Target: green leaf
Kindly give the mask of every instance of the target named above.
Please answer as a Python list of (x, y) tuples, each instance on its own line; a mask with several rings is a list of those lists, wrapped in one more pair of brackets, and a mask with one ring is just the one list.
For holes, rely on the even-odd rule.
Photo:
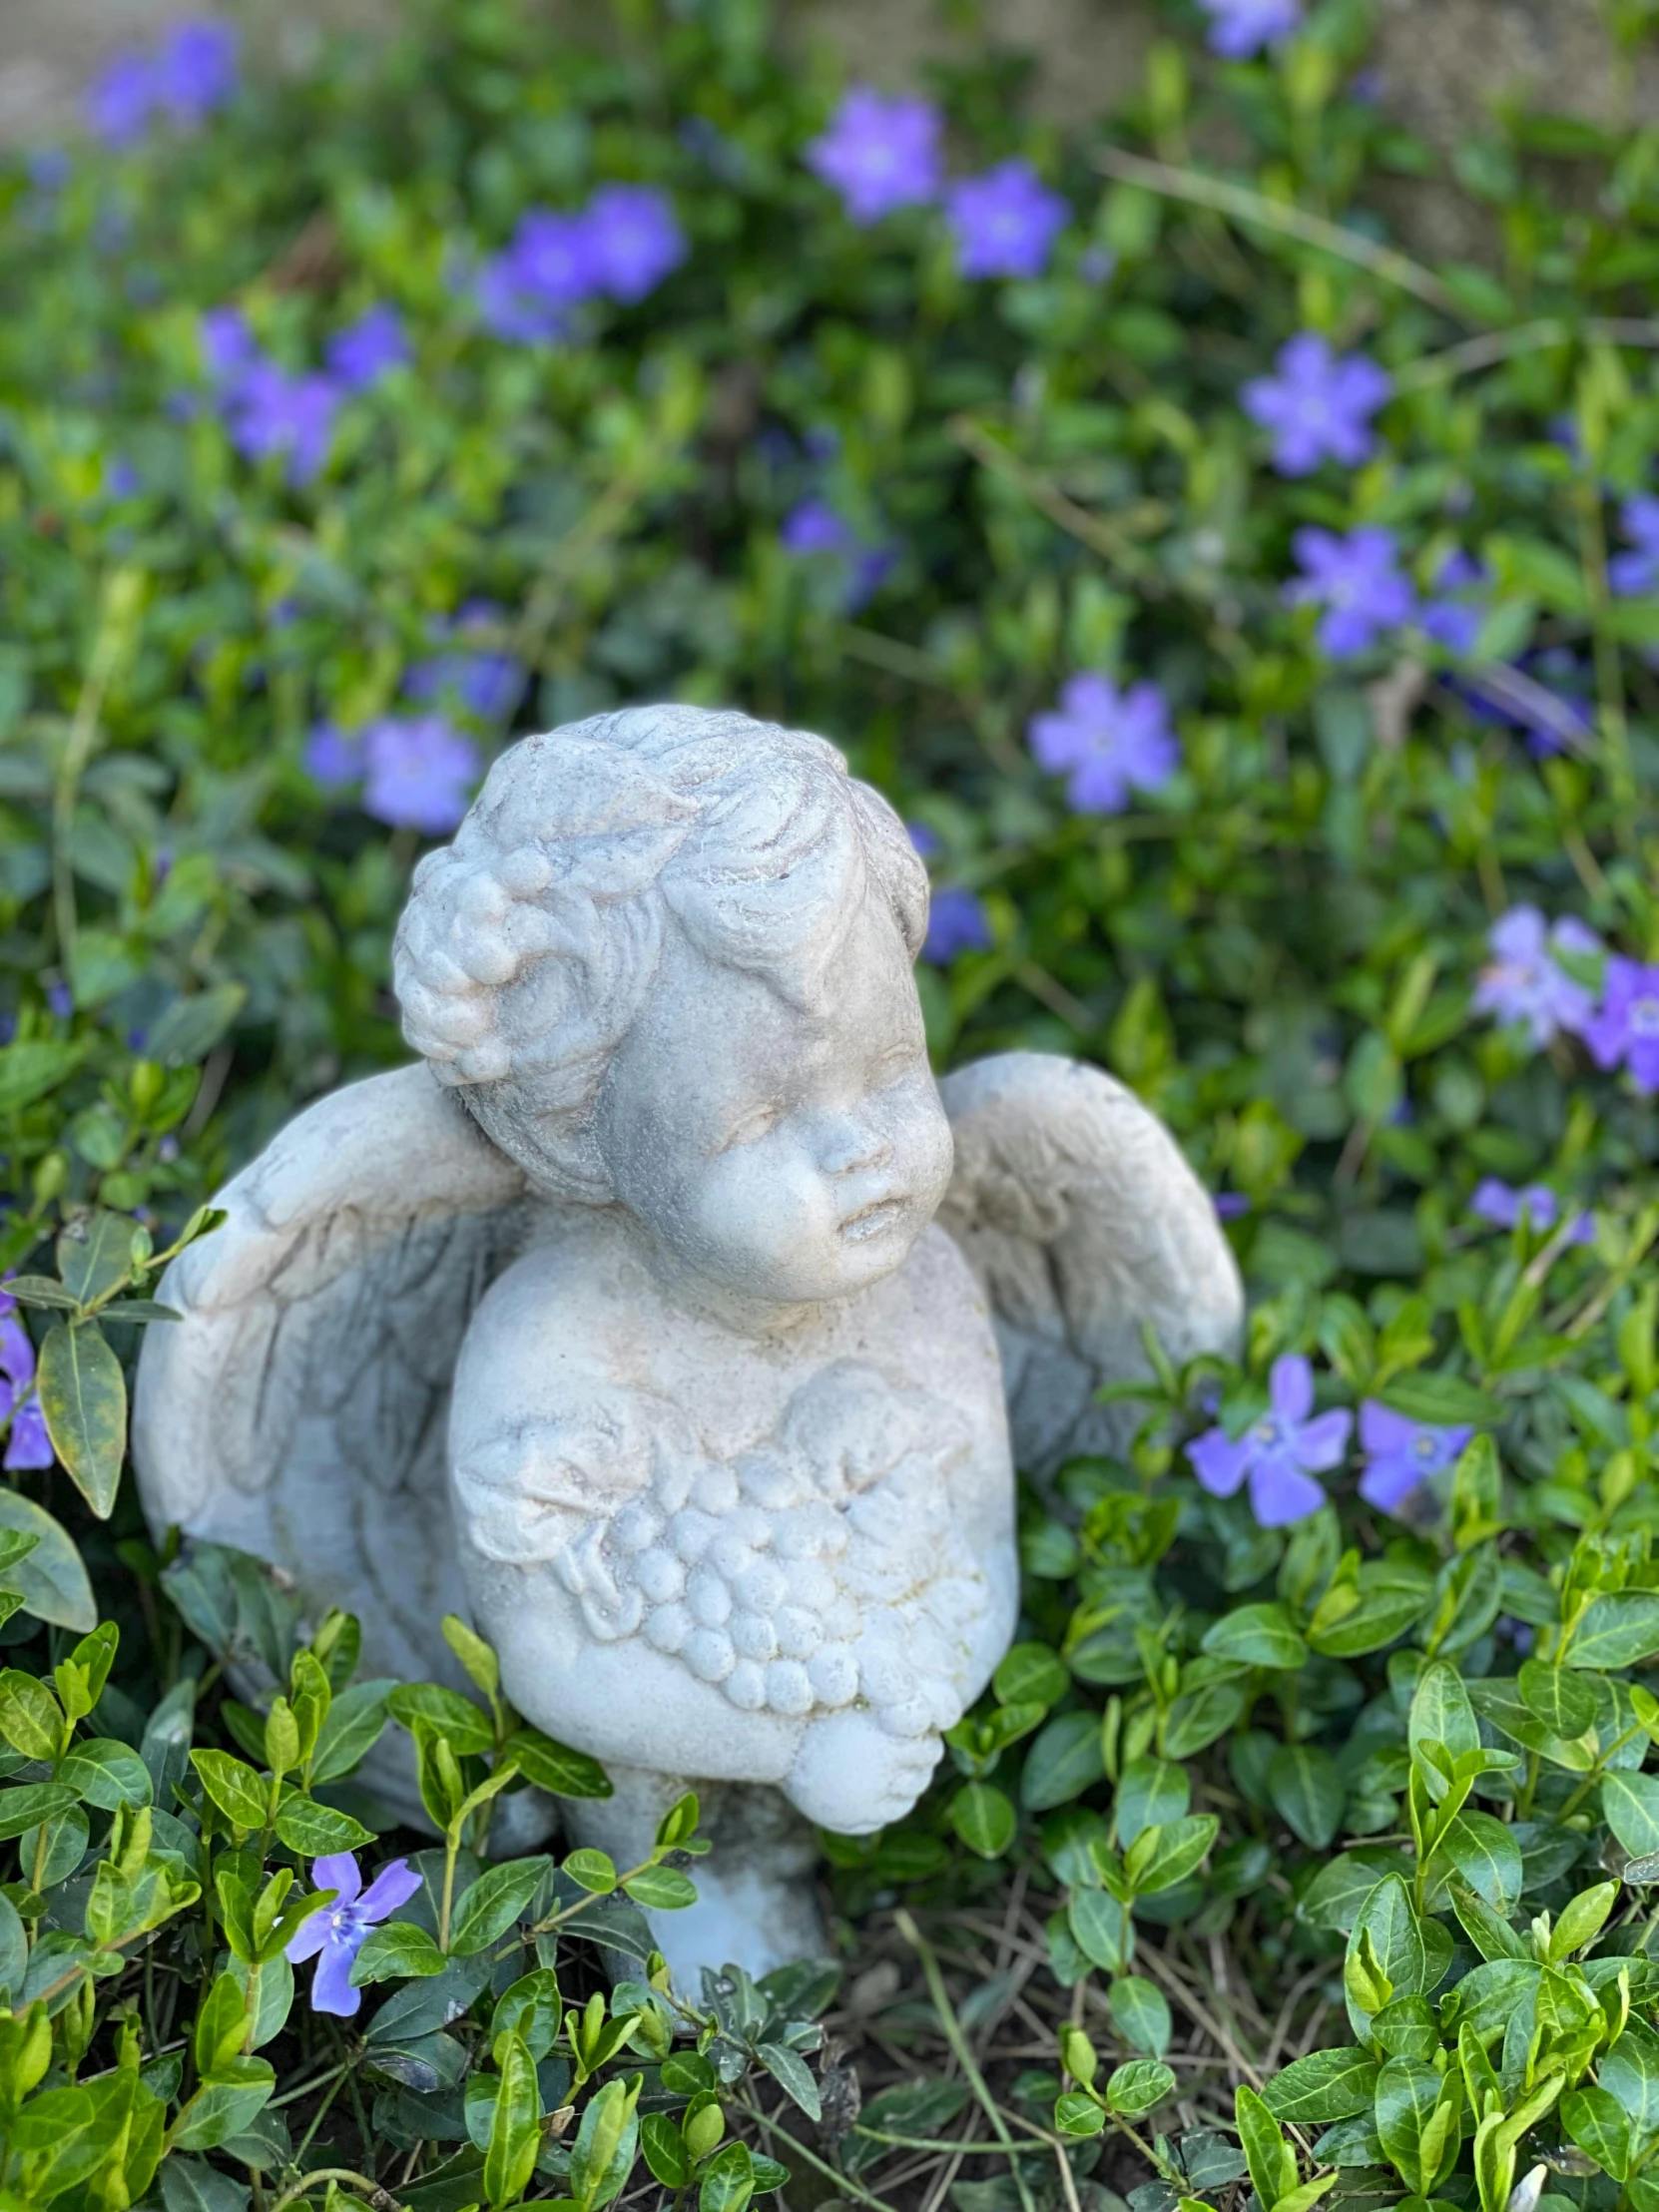
[(696, 1885), (683, 1872), (664, 1865), (645, 1867), (622, 1884), (626, 1894), (637, 1904), (648, 1909), (679, 1911), (696, 1903)]
[(800, 2108), (816, 2122), (823, 2117), (819, 2087), (811, 2070), (798, 2052), (775, 2040), (758, 2045), (757, 2054), (765, 2068)]
[(1257, 1603), (1235, 1608), (1222, 1615), (1204, 1635), (1201, 1649), (1207, 1654), (1265, 1668), (1285, 1670), (1300, 1668), (1308, 1658), (1308, 1647), (1288, 1606), (1277, 1603)]
[(435, 1732), (445, 1738), (456, 1757), (488, 1753), (495, 1749), (495, 1728), (489, 1716), (461, 1694), (433, 1682), (397, 1686), (387, 1695), (386, 1704), (392, 1717), (407, 1728), (417, 1720), (427, 1722)]
[(1296, 2159), (1263, 2097), (1242, 2084), (1235, 2091), (1236, 2118), (1247, 2165), (1262, 2211), (1272, 2212), (1297, 2184)]
[(1521, 1855), (1508, 1826), (1487, 1814), (1465, 1811), (1454, 1818), (1435, 1849), (1479, 1897), (1500, 1914), (1506, 1914), (1520, 1897), (1524, 1881)]
[(75, 1744), (58, 1769), (57, 1779), (77, 1791), (82, 1800), (110, 1813), (123, 1804), (139, 1806), (151, 1803), (152, 1785), (150, 1774), (139, 1754), (115, 1738), (85, 1739)]
[(1294, 2124), (1326, 2124), (1372, 2111), (1380, 2067), (1370, 2052), (1351, 2046), (1314, 2052), (1290, 2064), (1269, 2080), (1261, 2094), (1270, 2113), (1278, 2120)]
[(1659, 1652), (1659, 1593), (1640, 1590), (1600, 1593), (1592, 1599), (1574, 1631), (1564, 1659), (1572, 1668), (1608, 1671), (1633, 1665)]
[(1173, 2030), (1170, 2008), (1161, 1990), (1150, 1981), (1134, 1975), (1115, 1979), (1108, 1989), (1108, 2009), (1120, 2035), (1130, 2047), (1161, 2060), (1169, 2045)]
[(497, 2060), (501, 2084), (496, 2096), (484, 2164), (484, 2191), (492, 2207), (515, 2203), (529, 2181), (539, 2149), (541, 2107), (535, 2065), (521, 2037), (510, 2032), (502, 2040)]
[(685, 2187), (690, 2179), (691, 2167), (679, 2126), (665, 2112), (642, 2115), (640, 2122), (641, 2147), (648, 2167), (654, 2177), (664, 2188), (677, 2191)]
[(1629, 2122), (1618, 2101), (1603, 2087), (1588, 2085), (1564, 2094), (1559, 2108), (1562, 2124), (1573, 2142), (1607, 2174), (1621, 2184), (1629, 2178), (1634, 2150)]
[(126, 1440), (127, 1402), (125, 1382), (120, 1362), (94, 1323), (54, 1322), (40, 1352), (37, 1392), (53, 1448), (96, 1516), (107, 1519), (115, 1503)]
[(131, 1218), (100, 1208), (89, 1214), (78, 1217), (58, 1234), (55, 1250), (59, 1273), (66, 1290), (79, 1306), (87, 1306), (132, 1278), (136, 1224)]
[(1057, 1716), (1040, 1730), (1027, 1752), (1020, 1787), (1021, 1803), (1030, 1811), (1046, 1811), (1075, 1799), (1104, 1776), (1099, 1713), (1076, 1711)]
[(1597, 1754), (1593, 1732), (1571, 1742), (1554, 1736), (1527, 1707), (1515, 1681), (1498, 1677), (1475, 1680), (1467, 1690), (1478, 1716), (1526, 1749), (1571, 1773), (1587, 1774), (1596, 1762)]
[(1301, 1841), (1311, 1849), (1324, 1851), (1333, 1842), (1341, 1825), (1348, 1792), (1331, 1755), (1319, 1746), (1298, 1743), (1279, 1745), (1269, 1762), (1266, 1779), (1270, 1799), (1275, 1809)]
[(1503, 1402), (1454, 1376), (1445, 1373), (1421, 1371), (1394, 1379), (1376, 1393), (1382, 1403), (1416, 1421), (1438, 1425), (1490, 1427), (1503, 1419), (1508, 1409)]
[(310, 1783), (313, 1789), (349, 1775), (379, 1738), (386, 1724), (388, 1691), (395, 1685), (388, 1681), (367, 1681), (350, 1685), (333, 1696), (318, 1731), (310, 1768)]
[(1171, 1823), (1187, 1815), (1191, 1800), (1191, 1784), (1184, 1768), (1169, 1761), (1143, 1757), (1128, 1762), (1120, 1776), (1114, 1801), (1113, 1826), (1119, 1846), (1127, 1850), (1147, 1828)]
[(82, 1058), (81, 1045), (44, 1040), (24, 1040), (0, 1046), (0, 1117), (7, 1117), (49, 1092), (69, 1074)]
[(1116, 2068), (1108, 2078), (1103, 2091), (1105, 2104), (1112, 2113), (1129, 2120), (1139, 2119), (1154, 2108), (1175, 2090), (1176, 2078), (1172, 2070), (1159, 2060), (1133, 2060)]
[(1612, 2048), (1601, 2056), (1597, 2068), (1600, 2086), (1609, 2093), (1626, 2116), (1638, 2141), (1644, 2144), (1659, 2130), (1659, 2035), (1641, 2019), (1633, 2016)]
[(25, 1556), (13, 1560), (5, 1570), (6, 1583), (23, 1593), (23, 1610), (51, 1624), (84, 1634), (97, 1626), (98, 1614), (88, 1576), (75, 1543), (56, 1519), (20, 1492), (0, 1483), (0, 1531), (15, 1531), (35, 1538), (34, 1548)]
[(1218, 1680), (1203, 1684), (1179, 1696), (1171, 1707), (1163, 1738), (1166, 1755), (1173, 1760), (1189, 1759), (1233, 1728), (1244, 1712), (1247, 1694), (1242, 1682)]
[(1601, 1786), (1602, 1814), (1615, 1838), (1632, 1859), (1642, 1859), (1659, 1853), (1659, 1774), (1651, 1775), (1635, 1771), (1612, 1770), (1604, 1775)]
[(1046, 1708), (1058, 1702), (1070, 1685), (1070, 1674), (1056, 1653), (1043, 1643), (1029, 1642), (1012, 1646), (996, 1669), (991, 1686), (1000, 1704), (1038, 1704)]
[(205, 2150), (219, 2148), (249, 2127), (268, 2102), (275, 2089), (275, 2073), (269, 2062), (252, 2056), (229, 2062), (218, 2079), (202, 2084), (174, 2125), (170, 2138), (172, 2149)]
[(226, 981), (191, 995), (176, 997), (152, 1027), (146, 1043), (146, 1057), (166, 1068), (186, 1068), (204, 1060), (229, 1030), (247, 999), (247, 985)]
[(1212, 1848), (1221, 1825), (1216, 1815), (1191, 1816), (1144, 1830), (1125, 1855), (1124, 1876), (1137, 1896), (1151, 1895), (1174, 1887), (1196, 1872)]
[(477, 1689), (487, 1698), (496, 1696), (500, 1686), (499, 1663), (492, 1647), (456, 1614), (444, 1615), (440, 1627), (445, 1641)]
[(19, 1669), (7, 1668), (0, 1675), (0, 1737), (27, 1760), (52, 1761), (57, 1757), (67, 1726), (66, 1716), (53, 1693), (43, 1682)]
[(739, 2141), (732, 2141), (723, 2146), (705, 2168), (699, 2191), (699, 2212), (744, 2212), (754, 2193), (754, 2170), (748, 2146)]
[(304, 1857), (311, 1858), (359, 1849), (374, 1840), (372, 1832), (347, 1814), (297, 1793), (282, 1799), (275, 1820), (276, 1833), (287, 1848)]
[(371, 1929), (352, 1964), (350, 1979), (355, 1986), (386, 1980), (430, 1977), (444, 1970), (445, 1958), (428, 1932), (411, 1924), (393, 1923)]
[(190, 1759), (212, 1801), (239, 1829), (260, 1831), (265, 1825), (270, 1787), (252, 1767), (231, 1755), (214, 1749), (191, 1751)]
[(1083, 1888), (1072, 1891), (1067, 1907), (1067, 1925), (1080, 1949), (1092, 1963), (1114, 1974), (1128, 1963), (1134, 1947), (1128, 1907), (1104, 1890)]
[(1068, 2138), (1084, 2139), (1099, 2135), (1105, 2127), (1107, 2116), (1102, 2106), (1086, 2092), (1073, 2090), (1062, 2093), (1055, 2101), (1054, 2120), (1057, 2131)]
[(1414, 1757), (1425, 1742), (1443, 1744), (1454, 1762), (1465, 1754), (1480, 1749), (1479, 1727), (1467, 1693), (1454, 1667), (1435, 1661), (1424, 1670), (1412, 1699), (1408, 1723), (1408, 1744)]
[(1440, 2097), (1443, 2077), (1430, 2065), (1405, 2058), (1390, 2058), (1382, 2067), (1377, 2083), (1375, 2110), (1377, 2130), (1385, 2152), (1409, 2191), (1420, 2196), (1433, 2186), (1435, 2173), (1423, 2171), (1432, 2142), (1424, 2144), (1424, 2135)]
[(1530, 1658), (1519, 1668), (1517, 1680), (1521, 1696), (1528, 1710), (1551, 1735), (1568, 1740), (1582, 1736), (1596, 1721), (1596, 1699), (1590, 1687), (1576, 1672)]
[[(1377, 1885), (1358, 1915), (1349, 1942), (1348, 1957), (1353, 1959), (1366, 1938), (1391, 1986), (1390, 1996), (1427, 1993), (1428, 1956), (1421, 1928), (1404, 1880), (1398, 1875), (1387, 1875)], [(1369, 2033), (1370, 2014), (1359, 2005), (1351, 1988), (1347, 1994), (1351, 2023), (1357, 2038)]]
[(571, 1799), (598, 1799), (612, 1796), (613, 1787), (600, 1764), (586, 1754), (574, 1750), (536, 1730), (528, 1727), (518, 1729), (507, 1739), (506, 1754), (515, 1759), (522, 1774), (537, 1787), (553, 1795)]
[(455, 1956), (468, 1956), (495, 1941), (524, 1913), (552, 1862), (545, 1854), (524, 1859), (503, 1862), (488, 1869), (464, 1893), (456, 1907), (451, 1929), (450, 1949)]
[(950, 1807), (951, 1824), (958, 1838), (979, 1857), (989, 1860), (1002, 1856), (1012, 1843), (1017, 1825), (1017, 1817), (1012, 1803), (1002, 1791), (986, 1783), (969, 1783), (955, 1794)]
[(77, 1804), (77, 1793), (59, 1782), (47, 1782), (0, 1790), (0, 1841), (10, 1841), (41, 1825), (57, 1819)]

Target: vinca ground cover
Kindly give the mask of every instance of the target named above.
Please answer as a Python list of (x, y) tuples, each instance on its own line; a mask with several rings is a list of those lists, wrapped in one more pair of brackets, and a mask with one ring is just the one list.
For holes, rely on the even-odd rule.
[[(1365, 7), (1342, 0), (1175, 0), (1137, 99), (1069, 136), (1022, 120), (1015, 64), (988, 55), (902, 95), (790, 61), (751, 0), (636, 0), (593, 53), (548, 42), (503, 0), (422, 0), (399, 43), (336, 53), (300, 82), (250, 83), (224, 22), (118, 56), (91, 92), (85, 134), (0, 173), (0, 2191), (7, 2211), (288, 2212), (288, 2207), (793, 2203), (986, 2212), (1659, 2212), (1659, 1499), (1652, 1476), (1659, 1307), (1659, 129), (1629, 117), (1473, 116), (1448, 174), (1377, 104)], [(509, 739), (615, 703), (726, 702), (825, 733), (903, 810), (936, 887), (920, 982), (937, 1064), (1020, 1045), (1098, 1060), (1168, 1117), (1227, 1220), (1253, 1299), (1244, 1357), (1176, 1373), (1153, 1344), (1134, 1448), (1023, 1492), (1020, 1637), (912, 1818), (872, 1840), (825, 1839), (835, 1958), (675, 1998), (642, 1918), (693, 1896), (702, 1840), (688, 1799), (634, 1869), (590, 1851), (490, 1854), (515, 1794), (602, 1794), (603, 1773), (504, 1705), (491, 1652), (458, 1620), (445, 1631), (474, 1691), (357, 1680), (355, 1624), (311, 1618), (251, 1559), (146, 1533), (124, 1465), (128, 1381), (167, 1254), (214, 1231), (212, 1192), (307, 1098), (399, 1059), (388, 942), (412, 869)], [(1399, 244), (1401, 195), (1433, 186), (1474, 204), (1490, 249), (1478, 264), (1430, 267)], [(431, 1833), (392, 1832), (352, 1774), (390, 1721), (414, 1736)], [(1631, 83), (1650, 10), (1620, 0), (1608, 25)], [(227, 1659), (267, 1682), (259, 1708), (229, 1694)]]

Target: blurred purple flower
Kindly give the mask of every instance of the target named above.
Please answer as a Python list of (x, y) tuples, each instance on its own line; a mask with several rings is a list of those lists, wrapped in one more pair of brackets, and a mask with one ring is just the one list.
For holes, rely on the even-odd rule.
[(299, 483), (311, 480), (327, 459), (341, 389), (331, 378), (315, 373), (292, 375), (274, 362), (259, 357), (237, 379), (228, 398), (228, 429), (233, 442), (245, 458), (257, 463), (281, 454), (287, 457), (289, 481)]
[(552, 342), (563, 337), (569, 324), (565, 309), (549, 303), (525, 283), (519, 266), (508, 252), (485, 261), (476, 272), (472, 287), (473, 300), (481, 326), (493, 336), (510, 343)]
[(1027, 739), (1034, 758), (1047, 773), (1066, 776), (1068, 801), (1077, 813), (1110, 814), (1124, 810), (1133, 791), (1159, 791), (1179, 769), (1179, 745), (1170, 728), (1167, 701), (1156, 683), (1140, 682), (1121, 692), (1104, 675), (1086, 672), (1070, 679), (1062, 689), (1059, 710), (1033, 717)]
[(1029, 163), (1016, 157), (998, 165), (983, 175), (957, 182), (946, 189), (947, 218), (956, 243), (958, 273), (965, 277), (1033, 278), (1044, 274), (1056, 238), (1071, 219), (1072, 209), (1064, 198), (1045, 187)]
[(1649, 1095), (1659, 1090), (1659, 966), (1647, 965), (1616, 955), (1607, 961), (1602, 1000), (1581, 1033), (1598, 1067), (1610, 1070), (1622, 1064), (1627, 1068), (1637, 1089)]
[(1442, 596), (1421, 603), (1416, 620), (1425, 634), (1458, 658), (1467, 658), (1474, 652), (1489, 606), (1489, 571), (1460, 548), (1446, 555), (1435, 575), (1433, 589)]
[(1213, 1495), (1230, 1498), (1248, 1478), (1252, 1511), (1262, 1527), (1282, 1526), (1308, 1517), (1326, 1503), (1326, 1490), (1312, 1475), (1336, 1468), (1347, 1449), (1354, 1418), (1346, 1408), (1315, 1416), (1312, 1364), (1302, 1355), (1284, 1355), (1275, 1362), (1270, 1378), (1270, 1408), (1235, 1441), (1220, 1424), (1186, 1445), (1186, 1453), (1202, 1486)]
[(928, 928), (920, 957), (934, 965), (948, 965), (964, 952), (991, 949), (995, 940), (981, 901), (971, 890), (957, 886), (946, 886), (933, 892), (929, 909)]
[(411, 718), (386, 717), (368, 726), (361, 737), (365, 781), (361, 804), (366, 814), (390, 827), (413, 829), (428, 836), (445, 834), (459, 826), (483, 769), (478, 746), (437, 714)]
[(253, 367), (259, 357), (256, 342), (244, 311), (234, 306), (223, 306), (207, 310), (198, 317), (198, 342), (205, 371), (212, 381), (226, 383), (240, 377)]
[(499, 720), (509, 714), (522, 694), (526, 673), (522, 664), (508, 653), (492, 646), (460, 651), (469, 635), (482, 628), (499, 628), (507, 625), (506, 611), (491, 602), (476, 600), (463, 605), (451, 622), (434, 624), (435, 635), (450, 644), (452, 649), (410, 665), (402, 687), (405, 696), (424, 702), (447, 703), (486, 720)]
[(1391, 395), (1391, 378), (1365, 354), (1336, 355), (1324, 334), (1305, 330), (1288, 341), (1278, 354), (1276, 376), (1252, 380), (1242, 388), (1241, 403), (1248, 416), (1275, 434), (1274, 464), (1280, 474), (1290, 477), (1312, 474), (1327, 458), (1352, 468), (1369, 459), (1378, 444), (1370, 420)]
[(924, 861), (936, 857), (942, 849), (942, 840), (939, 835), (924, 824), (912, 822), (905, 825), (912, 847)]
[(637, 304), (687, 259), (688, 245), (671, 201), (665, 193), (652, 187), (614, 183), (594, 192), (584, 216), (589, 262), (596, 287), (623, 304)]
[(1614, 555), (1608, 562), (1608, 581), (1615, 595), (1627, 597), (1644, 596), (1659, 589), (1659, 497), (1641, 494), (1624, 503), (1620, 515), (1621, 529), (1637, 550)]
[(1284, 588), (1284, 598), (1292, 606), (1314, 604), (1324, 609), (1316, 634), (1323, 650), (1333, 659), (1349, 659), (1367, 652), (1381, 637), (1408, 622), (1415, 606), (1410, 583), (1398, 566), (1398, 542), (1392, 530), (1369, 524), (1355, 529), (1346, 538), (1316, 526), (1301, 527), (1294, 535), (1293, 548), (1304, 575)]
[(26, 158), (26, 169), (32, 187), (40, 194), (49, 195), (62, 191), (67, 185), (73, 172), (72, 158), (64, 148), (44, 147), (32, 151)]
[(46, 986), (45, 995), (49, 1009), (58, 1019), (68, 1019), (72, 1016), (74, 1008), (73, 994), (68, 984), (63, 982), (55, 982)]
[(328, 372), (349, 390), (362, 391), (373, 385), (387, 372), (410, 361), (410, 352), (401, 317), (395, 307), (384, 302), (371, 308), (329, 340), (324, 353)]
[(940, 152), (941, 118), (935, 105), (915, 96), (886, 97), (866, 85), (848, 89), (825, 132), (805, 149), (805, 166), (840, 195), (847, 218), (859, 226), (868, 226), (900, 208), (928, 203), (937, 198), (942, 178)]
[(117, 501), (133, 497), (142, 489), (143, 480), (138, 471), (125, 457), (115, 454), (106, 456), (103, 463), (101, 488), (104, 498)]
[(1473, 1000), (1475, 1011), (1491, 1014), (1502, 1024), (1526, 1024), (1535, 1048), (1547, 1046), (1558, 1033), (1583, 1034), (1591, 1016), (1592, 992), (1561, 969), (1554, 956), (1558, 952), (1591, 955), (1601, 951), (1600, 941), (1582, 922), (1567, 916), (1550, 926), (1537, 908), (1522, 904), (1509, 910), (1490, 929), (1487, 940), (1492, 957), (1479, 976)]
[(869, 543), (822, 496), (812, 495), (798, 503), (780, 526), (780, 543), (785, 552), (797, 558), (832, 557), (843, 569), (842, 611), (853, 613), (867, 601), (894, 563), (894, 549)]
[(1301, 0), (1199, 0), (1200, 7), (1212, 19), (1208, 42), (1213, 52), (1225, 59), (1242, 60), (1254, 57), (1266, 46), (1282, 42), (1296, 32), (1302, 20)]
[(1096, 245), (1085, 249), (1077, 261), (1077, 274), (1085, 281), (1091, 283), (1105, 283), (1114, 275), (1118, 266), (1118, 256), (1107, 247)]
[(161, 101), (161, 88), (153, 58), (137, 50), (127, 49), (115, 52), (95, 75), (85, 95), (84, 112), (89, 127), (106, 145), (120, 150), (131, 146), (143, 136)]
[(508, 246), (476, 272), (474, 295), (483, 324), (494, 335), (513, 342), (536, 342), (563, 337), (568, 325), (568, 311), (595, 296), (602, 280), (588, 216), (534, 208), (523, 215)]
[(1360, 1407), (1360, 1444), (1367, 1461), (1359, 1483), (1360, 1496), (1386, 1514), (1393, 1515), (1426, 1478), (1452, 1467), (1475, 1432), (1473, 1425), (1443, 1425), (1418, 1422), (1377, 1401), (1365, 1400)]
[(335, 1892), (333, 1902), (313, 1912), (286, 1944), (285, 1955), (293, 1965), (318, 1957), (311, 1987), (311, 2010), (343, 2017), (353, 2016), (361, 2005), (361, 1991), (350, 1982), (351, 1967), (371, 1929), (387, 1919), (420, 1890), (421, 1878), (402, 1858), (392, 1860), (383, 1867), (365, 1892), (355, 1858), (349, 1851), (314, 1859), (311, 1870), (313, 1888)]
[(344, 732), (332, 723), (323, 722), (313, 726), (307, 737), (302, 755), (303, 765), (313, 780), (327, 790), (341, 789), (360, 781), (364, 767), (361, 735)]
[(34, 1347), (18, 1316), (15, 1300), (0, 1281), (0, 1421), (11, 1419), (3, 1461), (6, 1471), (38, 1471), (52, 1467), (55, 1457), (37, 1396), (33, 1394), (36, 1370)]
[(238, 35), (233, 23), (209, 17), (176, 24), (164, 39), (158, 58), (156, 76), (160, 100), (180, 121), (195, 124), (234, 95), (238, 80)]
[[(1478, 1184), (1470, 1198), (1468, 1211), (1473, 1217), (1512, 1231), (1524, 1216), (1535, 1233), (1546, 1234), (1553, 1229), (1560, 1215), (1559, 1199), (1548, 1186), (1536, 1184), (1516, 1189), (1494, 1177), (1486, 1177)], [(1568, 1243), (1578, 1245), (1593, 1243), (1596, 1234), (1592, 1215), (1581, 1212), (1572, 1221)]]
[(1244, 1194), (1236, 1192), (1223, 1192), (1214, 1195), (1213, 1203), (1217, 1216), (1224, 1221), (1240, 1219), (1249, 1215), (1253, 1209), (1251, 1200)]

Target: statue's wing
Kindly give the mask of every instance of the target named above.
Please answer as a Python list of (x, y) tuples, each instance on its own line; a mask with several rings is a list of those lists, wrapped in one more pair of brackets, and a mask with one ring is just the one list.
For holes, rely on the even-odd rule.
[(1174, 1362), (1235, 1350), (1245, 1310), (1240, 1277), (1212, 1204), (1166, 1127), (1125, 1088), (1097, 1069), (1057, 1057), (1015, 1052), (974, 1063), (945, 1078), (940, 1087), (955, 1142), (955, 1171), (938, 1220), (957, 1242), (987, 1293), (998, 1338), (1017, 1464), (1042, 1477), (1079, 1454), (1121, 1453), (1146, 1409), (1094, 1401), (1097, 1386), (1150, 1374), (1141, 1329), (1149, 1324)]
[(363, 1675), (451, 1679), (455, 1668), (438, 1631), (442, 1614), (465, 1607), (447, 1493), (445, 1442), (451, 1376), (471, 1312), (516, 1245), (524, 1180), (421, 1064), (345, 1087), (304, 1111), (217, 1198), (230, 1218), (171, 1265), (158, 1295), (184, 1318), (147, 1331), (135, 1396), (133, 1448), (145, 1512), (157, 1533), (170, 1526), (261, 1555), (293, 1580), (315, 1615), (336, 1603), (361, 1619)]

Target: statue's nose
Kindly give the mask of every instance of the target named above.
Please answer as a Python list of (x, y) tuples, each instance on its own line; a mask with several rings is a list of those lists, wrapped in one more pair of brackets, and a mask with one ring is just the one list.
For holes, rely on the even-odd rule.
[(853, 1117), (839, 1117), (827, 1127), (820, 1151), (821, 1165), (826, 1173), (838, 1176), (882, 1165), (892, 1157), (891, 1142), (870, 1125)]

